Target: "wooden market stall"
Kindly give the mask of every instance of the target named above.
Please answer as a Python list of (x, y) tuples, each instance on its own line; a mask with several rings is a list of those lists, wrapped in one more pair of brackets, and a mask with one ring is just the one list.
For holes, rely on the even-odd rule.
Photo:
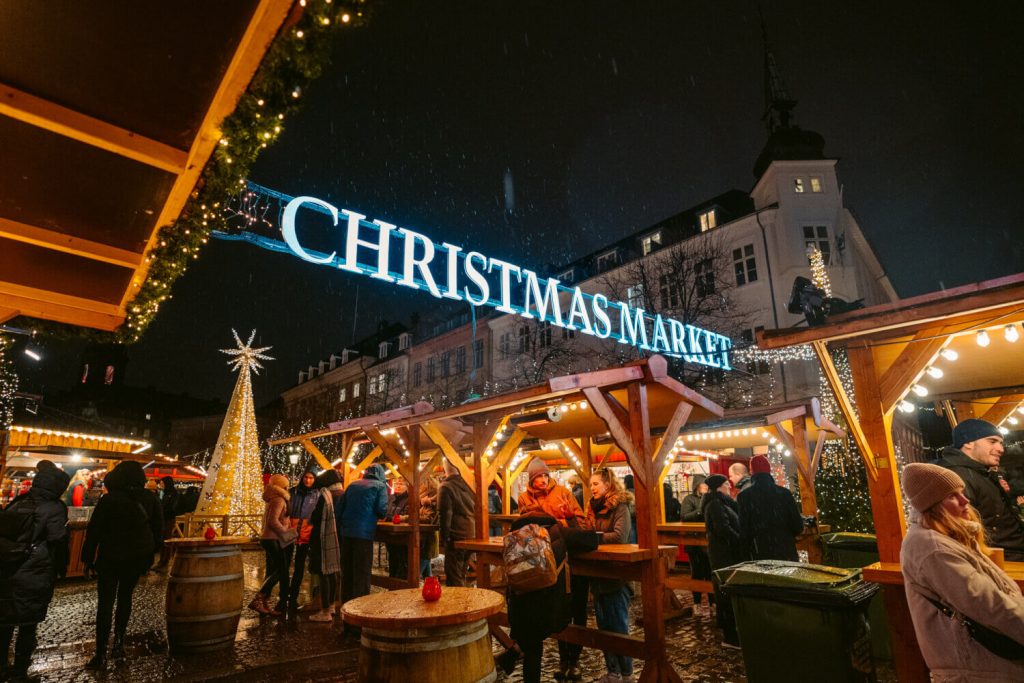
[[(1019, 419), (1013, 413), (1024, 406), (1024, 342), (1019, 341), (1024, 313), (1024, 273), (842, 314), (817, 327), (759, 332), (757, 345), (767, 350), (807, 344), (813, 348), (863, 458), (866, 469), (881, 564), (864, 575), (883, 584), (897, 672), (902, 683), (929, 680), (909, 616), (898, 567), (900, 546), (906, 529), (892, 429), (896, 410), (915, 412), (919, 406), (931, 407), (948, 417), (951, 426), (968, 417), (979, 417), (1012, 432)], [(848, 359), (851, 382), (844, 383), (837, 358), (843, 351)], [(1024, 567), (1006, 563), (1011, 575), (1023, 572)]]
[[(332, 464), (312, 441), (320, 436), (341, 435), (341, 456), (347, 461), (359, 440), (369, 440), (373, 449), (346, 470), (348, 481), (380, 457), (409, 482), (411, 491), (418, 491), (422, 472), (445, 456), (459, 471), (476, 494), (475, 523), (478, 537), (463, 546), (486, 555), (490, 550), (487, 490), (492, 480), (507, 488), (527, 464), (531, 443), (556, 442), (573, 453), (584, 481), (589, 481), (594, 438), (608, 438), (623, 452), (634, 479), (637, 515), (637, 545), (602, 546), (581, 560), (586, 572), (600, 576), (629, 576), (641, 582), (644, 632), (643, 639), (573, 626), (557, 635), (561, 639), (645, 659), (641, 681), (680, 681), (666, 654), (664, 618), (667, 562), (664, 553), (674, 554), (674, 548), (659, 548), (656, 528), (661, 518), (660, 483), (683, 427), (690, 421), (701, 422), (722, 418), (723, 408), (668, 376), (666, 359), (654, 356), (624, 366), (554, 378), (530, 388), (482, 399), (440, 412), (423, 403), (374, 416), (333, 423), (326, 429), (277, 440), (270, 444), (298, 442), (325, 468)], [(410, 495), (409, 586), (418, 583), (419, 501)]]

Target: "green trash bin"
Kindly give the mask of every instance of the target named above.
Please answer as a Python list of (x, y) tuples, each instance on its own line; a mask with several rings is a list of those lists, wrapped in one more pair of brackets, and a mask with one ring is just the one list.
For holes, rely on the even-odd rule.
[(790, 683), (794, 681), (828, 681), (832, 683), (873, 683), (876, 679), (866, 614), (868, 604), (879, 588), (876, 584), (863, 581), (859, 570), (854, 570), (782, 561), (754, 561), (715, 571), (722, 590), (731, 598), (749, 683)]
[[(823, 561), (830, 566), (845, 568), (861, 568), (879, 561), (876, 536), (872, 534), (845, 532), (822, 534), (821, 539), (823, 547)], [(890, 635), (882, 592), (880, 590), (870, 603), (868, 610), (868, 617), (871, 628), (872, 651), (875, 659), (888, 661), (892, 659)]]

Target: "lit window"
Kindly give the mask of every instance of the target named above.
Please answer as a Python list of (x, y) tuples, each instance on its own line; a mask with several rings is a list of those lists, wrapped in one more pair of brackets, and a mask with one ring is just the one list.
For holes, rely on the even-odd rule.
[(378, 389), (377, 376), (372, 376), (368, 383), (368, 395), (375, 395)]
[(714, 268), (712, 259), (703, 259), (695, 264), (694, 270), (695, 282), (695, 288), (698, 296), (704, 297), (715, 293), (716, 289)]
[(357, 382), (353, 384), (353, 393), (352, 391), (353, 398), (358, 398), (360, 395), (360, 384)]
[(699, 214), (699, 220), (702, 233), (703, 232), (710, 230), (717, 226), (716, 210), (712, 209)]
[(649, 254), (662, 244), (662, 239), (661, 232), (659, 231), (641, 238), (641, 247), (643, 256)]
[(681, 304), (681, 290), (678, 281), (669, 274), (664, 274), (659, 277), (659, 296), (661, 308), (667, 310), (678, 308)]
[(805, 243), (805, 248), (809, 251), (815, 247), (821, 252), (824, 265), (830, 265), (831, 261), (831, 249), (827, 226), (803, 226), (803, 230)]
[(733, 257), (736, 285), (740, 286), (757, 281), (757, 277), (756, 264), (753, 245), (751, 244), (740, 248), (733, 249)]
[(803, 178), (796, 177), (798, 178), (794, 178), (794, 192), (799, 193), (804, 193), (805, 191), (804, 181)]
[(347, 398), (347, 392), (346, 387), (341, 387), (339, 391), (339, 399), (338, 397), (339, 402), (345, 402)]
[(811, 176), (810, 181), (811, 193), (820, 193), (823, 191), (822, 186), (822, 178), (818, 176)]
[(644, 307), (644, 289), (642, 284), (637, 284), (627, 288), (627, 295), (628, 305), (632, 308), (636, 309)]

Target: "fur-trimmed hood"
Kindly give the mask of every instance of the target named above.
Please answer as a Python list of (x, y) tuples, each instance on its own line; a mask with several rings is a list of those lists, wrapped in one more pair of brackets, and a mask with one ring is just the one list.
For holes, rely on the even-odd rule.
[(285, 501), (290, 501), (290, 496), (288, 489), (288, 480), (284, 475), (274, 474), (270, 479), (264, 489), (262, 496), (263, 502), (269, 502), (275, 498), (281, 498)]

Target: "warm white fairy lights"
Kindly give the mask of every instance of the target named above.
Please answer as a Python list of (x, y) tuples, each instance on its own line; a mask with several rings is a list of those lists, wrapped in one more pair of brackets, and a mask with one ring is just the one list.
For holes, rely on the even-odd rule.
[(26, 427), (18, 425), (12, 425), (9, 430), (30, 434), (35, 434), (88, 441), (96, 441), (148, 448), (152, 445), (148, 442), (143, 440), (138, 440), (83, 433), (69, 432), (45, 428), (31, 427)]
[(832, 292), (829, 277), (826, 268), (822, 252), (815, 246), (811, 246), (808, 251), (810, 262), (811, 273), (814, 284), (824, 292), (826, 297), (832, 297)]
[(988, 347), (991, 341), (989, 336), (986, 330), (979, 330), (976, 335), (976, 342), (978, 346), (983, 347)]

